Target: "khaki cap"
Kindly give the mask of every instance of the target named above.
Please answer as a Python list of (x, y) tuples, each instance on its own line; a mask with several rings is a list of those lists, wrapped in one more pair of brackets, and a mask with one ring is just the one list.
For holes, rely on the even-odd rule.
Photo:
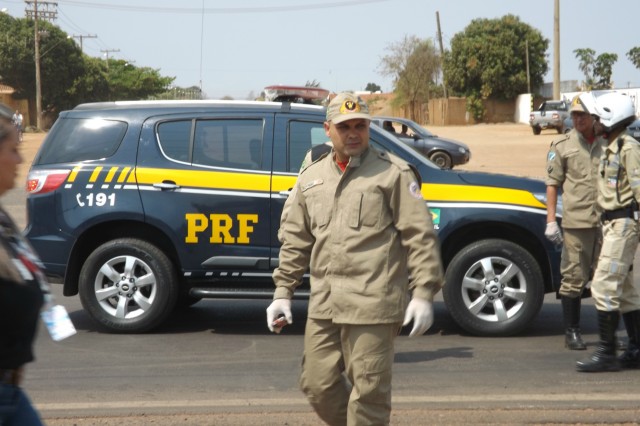
[(582, 103), (579, 98), (579, 95), (573, 98), (569, 111), (571, 113), (576, 112), (585, 113), (589, 113), (585, 109)]
[(365, 102), (357, 96), (351, 93), (343, 92), (333, 98), (327, 107), (326, 120), (337, 124), (341, 122), (353, 119), (362, 119), (371, 120), (368, 108)]

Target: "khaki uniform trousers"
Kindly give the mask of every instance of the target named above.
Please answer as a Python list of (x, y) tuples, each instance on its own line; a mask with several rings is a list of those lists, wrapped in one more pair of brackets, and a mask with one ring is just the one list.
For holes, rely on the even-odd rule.
[(308, 318), (304, 338), (304, 353), (300, 385), (312, 407), (323, 421), (332, 426), (345, 425), (388, 425), (390, 421), (391, 403), (391, 383), (394, 354), (394, 341), (400, 329), (400, 324), (371, 324), (365, 325), (343, 324), (335, 324), (330, 320), (320, 320)]
[(640, 309), (640, 291), (634, 284), (632, 266), (638, 245), (639, 231), (638, 222), (630, 218), (622, 218), (606, 222), (603, 226), (603, 243), (596, 270), (593, 279), (591, 289), (597, 311), (618, 311), (624, 313)]
[(590, 279), (596, 265), (601, 243), (601, 228), (585, 228), (581, 229), (563, 229), (564, 242), (561, 257), (561, 269), (562, 279), (559, 291), (560, 296), (571, 298), (576, 298), (581, 297), (584, 288)]

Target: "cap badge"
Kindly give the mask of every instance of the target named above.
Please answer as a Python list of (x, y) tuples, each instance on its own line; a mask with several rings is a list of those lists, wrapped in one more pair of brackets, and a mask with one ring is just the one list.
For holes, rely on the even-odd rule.
[(340, 113), (342, 114), (358, 112), (360, 111), (360, 107), (358, 103), (350, 100), (346, 100), (342, 105), (340, 109)]

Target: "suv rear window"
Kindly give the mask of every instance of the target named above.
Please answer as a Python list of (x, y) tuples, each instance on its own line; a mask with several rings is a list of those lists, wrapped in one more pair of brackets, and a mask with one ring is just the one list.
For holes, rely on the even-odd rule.
[(127, 130), (127, 124), (121, 121), (98, 119), (61, 119), (53, 128), (47, 142), (34, 160), (34, 164), (52, 164), (96, 160), (112, 156), (117, 150)]

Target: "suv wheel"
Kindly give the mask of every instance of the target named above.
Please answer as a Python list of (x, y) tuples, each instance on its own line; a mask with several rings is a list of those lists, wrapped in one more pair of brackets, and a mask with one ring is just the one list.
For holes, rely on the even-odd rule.
[(159, 325), (173, 311), (178, 295), (178, 282), (173, 264), (159, 248), (143, 240), (128, 238), (123, 238), (108, 242), (96, 248), (87, 259), (82, 268), (79, 279), (79, 289), (82, 305), (97, 322), (111, 331), (120, 332), (140, 332), (147, 331)]
[(518, 333), (528, 325), (537, 314), (543, 304), (544, 292), (542, 286), (542, 274), (536, 261), (525, 249), (511, 242), (497, 239), (489, 239), (473, 243), (462, 249), (453, 259), (447, 268), (443, 293), (444, 300), (449, 312), (457, 323), (468, 332), (480, 336), (506, 336)]
[(532, 126), (532, 130), (534, 135), (540, 135), (541, 131), (541, 128), (538, 126)]

